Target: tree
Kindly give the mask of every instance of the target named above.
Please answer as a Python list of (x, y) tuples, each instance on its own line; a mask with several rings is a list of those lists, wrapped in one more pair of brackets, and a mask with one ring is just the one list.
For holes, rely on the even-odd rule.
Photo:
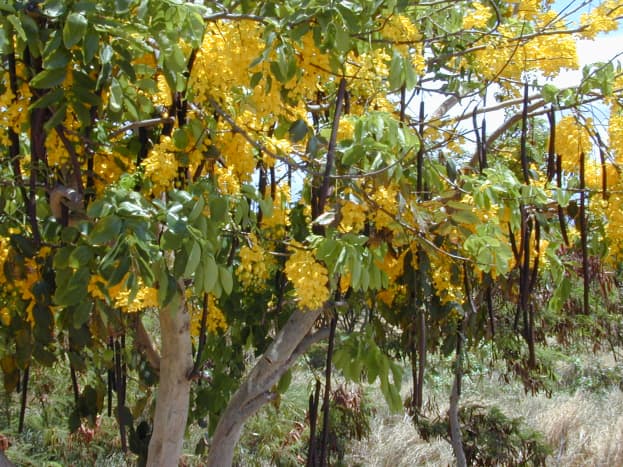
[[(315, 342), (329, 337), (334, 318), (350, 312), (369, 325), (345, 338), (335, 354), (335, 364), (351, 378), (378, 379), (391, 407), (400, 408), (400, 368), (387, 353), (387, 334), (401, 329), (399, 355), (410, 358), (414, 384), (411, 410), (421, 410), (426, 353), (439, 348), (457, 355), (452, 411), (458, 413), (462, 356), (470, 344), (504, 335), (523, 338), (528, 352), (516, 361), (528, 380), (537, 367), (536, 348), (551, 328), (535, 305), (545, 299), (555, 314), (566, 304), (577, 253), (584, 279), (583, 314), (591, 314), (588, 292), (597, 267), (614, 267), (619, 253), (619, 161), (622, 145), (622, 74), (613, 61), (585, 67), (580, 86), (560, 90), (547, 80), (565, 69), (578, 68), (575, 41), (618, 29), (623, 7), (609, 0), (570, 22), (575, 5), (558, 14), (547, 1), (454, 2), (360, 1), (336, 4), (320, 1), (252, 2), (54, 1), (2, 3), (2, 184), (2, 366), (6, 391), (21, 390), (23, 419), (31, 365), (70, 364), (76, 407), (70, 419), (73, 428), (102, 412), (107, 388), (109, 412), (113, 388), (123, 448), (129, 444), (148, 465), (176, 465), (187, 424), (207, 418), (212, 438), (208, 464), (229, 466), (245, 419), (278, 395), (293, 362)], [(144, 386), (143, 410), (126, 406), (127, 371), (137, 371)], [(594, 104), (609, 105), (608, 136), (588, 117)], [(517, 307), (511, 317), (496, 311), (494, 301), (506, 289)], [(156, 375), (159, 381), (153, 418), (146, 404)], [(489, 133), (488, 116), (501, 109), (506, 120)], [(461, 459), (460, 431), (452, 415), (454, 450)], [(428, 108), (434, 94), (447, 97), (437, 108)], [(130, 344), (140, 351), (141, 358), (127, 358)]]

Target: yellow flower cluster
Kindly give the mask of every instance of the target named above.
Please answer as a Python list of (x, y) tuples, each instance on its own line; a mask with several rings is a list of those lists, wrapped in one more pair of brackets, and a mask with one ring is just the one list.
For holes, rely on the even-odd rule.
[(389, 288), (377, 292), (377, 298), (388, 306), (391, 306), (398, 295), (405, 293), (406, 289), (405, 285), (398, 284), (397, 279), (404, 273), (404, 259), (409, 249), (405, 249), (401, 255), (397, 257), (389, 253), (386, 254), (382, 262), (378, 261), (375, 261), (376, 266), (384, 272), (388, 276)]
[[(414, 43), (420, 41), (423, 37), (416, 26), (410, 18), (404, 15), (392, 15), (383, 25), (382, 34), (386, 40), (396, 43)], [(401, 50), (406, 53), (406, 47)]]
[(366, 219), (367, 206), (347, 200), (342, 202), (342, 206), (340, 212), (341, 220), (340, 218), (339, 230), (342, 232), (359, 232), (363, 230)]
[(227, 166), (231, 166), (233, 171), (241, 182), (247, 182), (251, 180), (251, 177), (256, 168), (257, 164), (253, 153), (253, 149), (240, 133), (226, 132), (217, 139), (216, 144), (219, 148), (221, 154)]
[(431, 263), (432, 279), (435, 288), (435, 292), (443, 304), (452, 302), (461, 303), (465, 300), (463, 287), (462, 270), (453, 281), (452, 267), (453, 263), (449, 258), (438, 255), (429, 255)]
[(617, 18), (623, 14), (623, 6), (619, 0), (607, 0), (588, 13), (583, 13), (580, 17), (580, 24), (582, 28), (580, 36), (587, 39), (594, 39), (598, 33), (614, 31), (618, 29)]
[(300, 244), (296, 242), (291, 242), (289, 249), (291, 253), (285, 264), (285, 271), (286, 275), (294, 287), (295, 293), (299, 301), (301, 308), (312, 310), (322, 307), (329, 297), (329, 291), (327, 287), (328, 281), (328, 274), (327, 269), (316, 260), (312, 251), (307, 250)]
[(282, 238), (286, 232), (286, 227), (290, 225), (289, 212), (290, 193), (288, 185), (285, 184), (276, 186), (276, 194), (273, 203), (273, 208), (270, 215), (266, 214), (262, 217), (261, 227), (266, 232), (266, 236), (272, 239)]
[[(616, 191), (609, 196), (607, 200), (600, 203), (593, 203), (591, 208), (600, 211), (607, 220), (605, 229), (608, 240), (608, 253), (605, 257), (606, 261), (613, 267), (618, 267), (623, 256), (623, 237), (621, 234), (623, 227), (623, 196), (621, 192), (622, 185), (619, 181)], [(603, 208), (599, 209), (602, 204)]]
[[(95, 188), (98, 195), (103, 193), (107, 186), (115, 182), (125, 173), (134, 173), (134, 165), (131, 158), (125, 157), (121, 155), (103, 150), (94, 155), (94, 170), (96, 175), (95, 180)], [(123, 163), (131, 163), (133, 166), (126, 166), (125, 170), (119, 165)]]
[[(595, 211), (597, 216), (606, 219), (605, 229), (608, 240), (608, 254), (604, 256), (611, 266), (617, 267), (623, 257), (623, 237), (621, 233), (623, 229), (623, 178), (619, 168), (623, 163), (623, 108), (614, 102), (610, 108), (609, 131), (609, 148), (614, 157), (614, 164), (608, 164), (606, 168), (609, 195), (606, 200), (602, 200), (591, 204), (591, 210)], [(601, 190), (601, 179), (594, 186), (592, 180), (590, 186), (596, 190)]]
[(516, 6), (516, 16), (523, 19), (530, 20), (537, 16), (541, 9), (541, 0), (520, 0), (515, 2)]
[(240, 183), (238, 179), (234, 173), (232, 167), (226, 167), (216, 166), (214, 169), (214, 173), (216, 177), (218, 187), (220, 192), (224, 194), (228, 194), (232, 195), (240, 193)]
[(476, 2), (472, 3), (472, 9), (464, 16), (463, 21), (463, 29), (484, 29), (493, 15), (493, 13), (489, 7), (480, 2)]
[[(46, 134), (45, 144), (49, 167), (61, 167), (69, 162), (70, 157), (64, 144), (56, 131), (52, 131)], [(78, 152), (81, 145), (74, 143), (78, 143), (78, 137), (76, 136), (79, 132), (80, 124), (72, 112), (68, 112), (65, 119), (63, 126), (70, 131), (64, 133), (67, 140), (74, 144), (73, 147)]]
[(134, 313), (149, 308), (155, 308), (159, 306), (158, 299), (158, 292), (156, 288), (141, 286), (136, 295), (132, 301), (129, 300), (130, 296), (130, 291), (126, 289), (119, 292), (115, 300), (115, 307), (120, 309), (128, 313)]
[(623, 163), (623, 107), (611, 106), (608, 129), (609, 141), (610, 150), (615, 154), (616, 160), (619, 165)]
[(268, 279), (270, 275), (270, 270), (271, 266), (274, 262), (272, 258), (260, 245), (255, 234), (250, 234), (249, 239), (250, 245), (245, 245), (241, 248), (239, 253), (240, 257), (240, 264), (236, 271), (236, 275), (245, 288), (253, 288), (258, 290), (262, 290), (266, 287)]
[[(524, 72), (535, 71), (540, 71), (547, 77), (555, 77), (562, 69), (578, 69), (578, 59), (575, 38), (569, 34), (555, 34), (535, 35), (530, 40), (518, 42), (523, 32), (515, 25), (502, 25), (497, 29), (501, 36), (488, 36), (479, 43), (483, 48), (476, 51), (473, 56), (475, 66), (485, 79), (493, 79), (499, 76), (506, 78), (519, 80)], [(543, 21), (547, 21), (552, 16), (546, 12)]]
[(7, 327), (10, 326), (12, 319), (11, 313), (7, 307), (3, 307), (0, 311), (0, 322), (3, 326)]
[(398, 191), (396, 185), (390, 184), (392, 185), (377, 187), (370, 195), (370, 199), (379, 207), (372, 210), (372, 218), (377, 229), (380, 229), (384, 227), (391, 228), (392, 224), (394, 224), (394, 218), (398, 212), (398, 208), (397, 195)]
[[(104, 278), (94, 273), (90, 278), (88, 286), (88, 292), (92, 297), (108, 303), (116, 308), (128, 313), (134, 313), (149, 308), (156, 308), (159, 306), (158, 301), (158, 292), (156, 288), (144, 286), (139, 280), (139, 289), (134, 299), (129, 302), (130, 292), (125, 286), (127, 276), (118, 283), (114, 285), (110, 286)], [(108, 297), (101, 291), (102, 287), (106, 290)]]
[(210, 296), (208, 306), (208, 314), (206, 326), (207, 331), (211, 333), (216, 334), (219, 330), (226, 331), (228, 327), (226, 319), (222, 311), (216, 304), (214, 298)]
[[(249, 86), (252, 73), (260, 72), (266, 75), (270, 74), (270, 58), (251, 69), (250, 64), (262, 54), (265, 45), (262, 36), (263, 27), (259, 23), (252, 21), (229, 21), (225, 20), (209, 23), (205, 32), (203, 44), (196, 57), (189, 83), (197, 101), (205, 102), (211, 97), (226, 104), (231, 104), (232, 89), (240, 89)], [(261, 82), (243, 98), (245, 104), (251, 107), (257, 115), (270, 116), (285, 115), (290, 110), (284, 105), (280, 95), (280, 87), (274, 80), (270, 90)]]
[(345, 140), (349, 140), (353, 138), (354, 130), (354, 126), (353, 122), (351, 118), (342, 118), (339, 122), (337, 137), (337, 141)]
[(299, 69), (301, 73), (298, 79), (288, 83), (290, 88), (295, 88), (299, 94), (309, 93), (309, 98), (313, 98), (313, 94), (319, 89), (323, 89), (326, 83), (329, 82), (331, 75), (331, 67), (328, 55), (324, 53), (316, 46), (312, 32), (309, 32), (301, 38), (300, 43), (296, 48)]
[[(217, 334), (219, 330), (225, 332), (228, 328), (226, 319), (221, 309), (216, 304), (216, 300), (212, 294), (208, 294), (208, 306), (206, 324), (206, 331), (213, 334)], [(192, 305), (189, 301), (190, 325), (190, 330), (192, 338), (194, 339), (198, 338), (201, 330), (201, 321), (203, 310), (201, 306)]]
[(26, 258), (24, 262), (24, 273), (23, 277), (14, 281), (14, 287), (18, 292), (24, 302), (27, 303), (26, 314), (26, 320), (32, 325), (34, 325), (34, 320), (33, 311), (36, 303), (36, 299), (33, 293), (32, 288), (36, 282), (41, 281), (41, 274), (39, 264), (40, 260), (48, 254), (47, 250), (44, 252), (40, 252), (39, 257)]
[[(16, 293), (14, 289), (7, 280), (4, 273), (5, 268), (5, 264), (9, 258), (10, 251), (9, 238), (4, 237), (0, 237), (0, 283), (6, 286), (1, 290), (0, 298), (3, 304), (7, 304)], [(0, 323), (5, 326), (9, 326), (11, 322), (11, 312), (7, 306), (3, 306), (0, 310)]]
[(157, 87), (158, 92), (152, 96), (152, 100), (154, 104), (163, 106), (167, 108), (172, 105), (172, 94), (166, 79), (163, 74), (158, 74), (156, 79)]
[[(394, 15), (385, 23), (382, 32), (385, 39), (398, 44), (394, 48), (405, 56), (410, 56), (412, 63), (417, 74), (420, 75), (425, 72), (426, 64), (423, 54), (422, 44), (421, 46), (422, 35), (411, 19), (403, 15)], [(382, 53), (387, 57), (386, 61), (389, 61), (389, 57), (386, 52)], [(371, 53), (372, 57), (378, 53), (374, 50)], [(374, 59), (378, 61), (378, 57)]]
[[(592, 145), (589, 134), (586, 128), (578, 123), (576, 119), (569, 115), (562, 118), (556, 125), (556, 137), (555, 146), (556, 152), (562, 159), (562, 167), (564, 171), (577, 173), (578, 171), (580, 154), (583, 153), (588, 156), (592, 149)], [(590, 125), (590, 120), (586, 125)]]
[(362, 54), (357, 57), (349, 57), (346, 66), (346, 74), (353, 76), (349, 84), (349, 90), (352, 94), (351, 107), (351, 113), (360, 114), (365, 111), (367, 106), (373, 107), (371, 100), (386, 101), (386, 81), (389, 74), (389, 65), (391, 57), (384, 48), (378, 48)]
[[(51, 252), (51, 248), (46, 246), (42, 247), (35, 257), (24, 258), (23, 268), (13, 268), (12, 275), (14, 276), (12, 281), (7, 281), (4, 272), (7, 261), (11, 261), (11, 249), (9, 239), (5, 237), (0, 237), (0, 279), (4, 286), (0, 292), (0, 299), (4, 308), (0, 312), (0, 316), (2, 323), (6, 326), (10, 325), (12, 313), (20, 310), (22, 305), (26, 304), (25, 315), (25, 320), (34, 326), (34, 317), (33, 313), (36, 302), (36, 298), (33, 292), (33, 287), (38, 281), (42, 280), (41, 270)], [(9, 233), (13, 233), (13, 229), (9, 229)]]
[[(1, 76), (1, 81), (6, 87), (6, 91), (0, 94), (0, 146), (10, 146), (9, 133), (9, 129), (12, 129), (15, 133), (19, 134), (22, 126), (28, 123), (29, 113), (27, 110), (31, 96), (30, 90), (25, 79), (19, 88), (17, 97), (10, 88), (8, 71)], [(23, 65), (18, 65), (18, 75), (21, 75), (20, 70), (23, 70)]]
[(4, 266), (9, 256), (10, 242), (9, 238), (4, 237), (0, 237), (0, 284), (6, 284), (7, 280), (4, 273)]
[(403, 274), (404, 270), (404, 260), (408, 251), (406, 248), (401, 255), (397, 257), (392, 254), (388, 252), (385, 256), (382, 262), (376, 261), (375, 263), (382, 271), (386, 273), (390, 284), (394, 282)]
[(178, 171), (178, 162), (175, 153), (176, 149), (170, 137), (168, 136), (163, 136), (159, 144), (154, 145), (150, 151), (147, 158), (141, 163), (144, 169), (145, 176), (153, 182), (152, 193), (157, 196), (173, 187)]

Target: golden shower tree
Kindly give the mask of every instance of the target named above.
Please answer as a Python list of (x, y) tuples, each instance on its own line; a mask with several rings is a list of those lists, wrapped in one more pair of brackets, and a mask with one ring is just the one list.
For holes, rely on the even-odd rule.
[[(314, 342), (334, 336), (336, 317), (347, 311), (374, 324), (348, 337), (334, 361), (347, 376), (378, 380), (391, 406), (400, 407), (400, 369), (378, 347), (384, 329), (401, 329), (403, 353), (410, 358), (414, 384), (411, 408), (420, 409), (426, 353), (441, 346), (460, 355), (467, 339), (496, 338), (496, 325), (510, 329), (527, 344), (522, 366), (534, 371), (539, 335), (548, 332), (535, 303), (547, 299), (555, 312), (565, 304), (575, 262), (564, 257), (576, 251), (585, 283), (583, 311), (589, 315), (590, 264), (597, 258), (613, 269), (621, 253), (621, 159), (623, 155), (623, 74), (614, 60), (585, 67), (578, 86), (560, 89), (551, 82), (561, 71), (579, 68), (575, 42), (619, 29), (623, 8), (617, 1), (572, 2), (560, 13), (541, 1), (351, 1), (216, 2), (51, 0), (1, 3), (0, 223), (0, 334), (5, 390), (22, 392), (21, 427), (32, 365), (69, 365), (76, 405), (70, 423), (76, 428), (84, 418), (93, 421), (114, 395), (123, 448), (128, 441), (149, 465), (177, 465), (187, 424), (207, 417), (212, 438), (209, 465), (229, 465), (245, 419), (277, 396), (285, 373)], [(505, 289), (517, 308), (509, 323), (496, 314), (495, 296)], [(143, 403), (128, 408), (127, 373), (139, 374)], [(609, 109), (603, 123), (590, 118), (594, 105)], [(453, 447), (461, 460), (460, 433), (453, 429)], [(460, 370), (458, 363), (452, 404), (456, 408)], [(153, 413), (147, 403), (158, 380)], [(539, 281), (548, 282), (547, 295), (537, 291)]]

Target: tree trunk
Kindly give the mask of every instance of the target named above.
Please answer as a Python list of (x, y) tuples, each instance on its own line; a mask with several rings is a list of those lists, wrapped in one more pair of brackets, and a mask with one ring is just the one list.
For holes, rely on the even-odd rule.
[(322, 310), (306, 311), (307, 312), (296, 311), (280, 331), (233, 396), (220, 418), (214, 433), (212, 440), (207, 463), (208, 467), (228, 467), (232, 465), (235, 446), (239, 440), (245, 421), (258, 410), (261, 406), (270, 401), (277, 395), (271, 390), (286, 371), (309, 347), (313, 343), (328, 336), (328, 329), (324, 329), (313, 334), (309, 334), (312, 327)]
[(465, 453), (463, 448), (462, 439), (460, 428), (460, 423), (458, 411), (459, 410), (458, 406), (460, 394), (459, 386), (460, 384), (460, 375), (458, 370), (453, 384), (450, 398), (449, 419), (451, 439), (451, 443), (455, 457), (457, 461), (457, 467), (466, 467), (467, 463)]
[(159, 383), (154, 420), (153, 431), (149, 445), (147, 466), (154, 467), (177, 467), (181, 455), (188, 414), (191, 381), (187, 377), (193, 366), (190, 332), (190, 321), (183, 297), (178, 305), (171, 304), (160, 310), (159, 317), (162, 343), (161, 350)]

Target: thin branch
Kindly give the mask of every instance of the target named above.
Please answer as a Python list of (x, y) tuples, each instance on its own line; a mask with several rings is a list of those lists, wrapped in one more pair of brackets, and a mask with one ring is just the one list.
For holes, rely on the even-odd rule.
[(162, 117), (158, 118), (148, 119), (130, 123), (116, 130), (109, 135), (109, 139), (114, 139), (114, 138), (127, 132), (128, 131), (140, 128), (152, 127), (160, 125), (174, 124), (175, 120), (173, 117)]
[(317, 213), (319, 215), (323, 213), (325, 204), (329, 193), (330, 183), (330, 176), (333, 169), (335, 156), (335, 151), (339, 127), (339, 123), (341, 116), (346, 89), (346, 79), (342, 78), (340, 81), (336, 98), (336, 105), (329, 144), (327, 152), (326, 164), (318, 200)]

